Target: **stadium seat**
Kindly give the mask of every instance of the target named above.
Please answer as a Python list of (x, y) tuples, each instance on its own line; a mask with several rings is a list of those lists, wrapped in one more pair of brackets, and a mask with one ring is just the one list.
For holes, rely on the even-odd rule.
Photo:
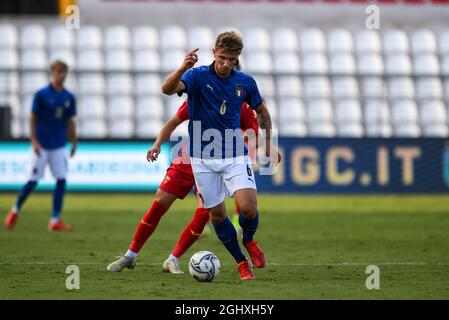
[(389, 124), (390, 120), (390, 113), (387, 101), (380, 99), (370, 99), (365, 101), (364, 106), (364, 121), (367, 126), (374, 125), (380, 125)]
[(72, 50), (70, 49), (54, 49), (49, 52), (49, 63), (50, 63), (57, 59), (64, 61), (69, 67), (69, 72), (73, 71), (76, 67), (76, 61), (75, 56)]
[(30, 49), (34, 48), (39, 49), (43, 49), (47, 44), (47, 40), (45, 28), (41, 25), (37, 24), (29, 24), (31, 25), (26, 25), (21, 28), (20, 35), (20, 47), (23, 49)]
[(352, 34), (348, 30), (344, 29), (332, 29), (327, 32), (327, 48), (330, 53), (352, 53), (354, 49)]
[(445, 76), (449, 76), (449, 54), (447, 54), (441, 57), (441, 74)]
[(162, 80), (160, 75), (155, 73), (143, 73), (139, 74), (136, 74), (134, 78), (135, 80), (135, 93), (139, 95), (148, 95), (148, 94), (152, 95), (161, 94), (161, 90)]
[(95, 26), (83, 26), (83, 27), (76, 31), (76, 46), (78, 50), (85, 49), (100, 49), (103, 45), (103, 40), (102, 33), (99, 27)]
[(121, 71), (125, 72), (131, 70), (132, 64), (131, 58), (128, 50), (117, 49), (113, 49), (115, 50), (106, 51), (105, 62), (105, 66), (107, 71)]
[(351, 77), (336, 77), (332, 79), (332, 89), (333, 95), (336, 99), (337, 98), (358, 97), (359, 93), (359, 89), (358, 84), (355, 78)]
[(157, 50), (160, 44), (159, 41), (159, 36), (158, 32), (154, 27), (146, 26), (135, 27), (132, 31), (132, 47), (134, 51), (141, 50)]
[(128, 73), (111, 73), (106, 76), (106, 83), (107, 93), (110, 94), (132, 94), (133, 92), (133, 80), (130, 74)]
[(364, 75), (374, 75), (379, 76), (383, 74), (384, 72), (384, 67), (382, 58), (379, 54), (375, 53), (372, 53), (368, 54), (362, 54), (358, 56), (357, 67), (359, 74)]
[(385, 66), (385, 70), (387, 74), (387, 75), (391, 76), (396, 75), (410, 75), (412, 71), (412, 64), (411, 64), (409, 56), (404, 54), (394, 54), (386, 57)]
[(375, 97), (386, 97), (387, 95), (387, 88), (383, 78), (379, 77), (373, 77), (369, 76), (371, 77), (363, 77), (361, 80), (361, 84), (363, 92), (363, 96), (368, 98)]
[(139, 50), (134, 52), (133, 61), (133, 69), (136, 71), (143, 71), (156, 72), (160, 71), (160, 57), (158, 52), (154, 50)]
[(386, 54), (399, 53), (408, 53), (409, 49), (409, 43), (407, 35), (404, 31), (400, 30), (388, 30), (383, 33), (383, 49)]
[(293, 52), (279, 52), (273, 56), (274, 64), (274, 73), (281, 74), (298, 74), (300, 71), (300, 61), (298, 56), (297, 53)]
[(305, 29), (300, 31), (300, 37), (299, 35), (300, 43), (300, 51), (305, 53), (314, 52), (323, 52), (326, 48), (326, 44), (325, 37), (323, 33), (320, 29), (315, 29), (311, 28), (309, 29)]
[[(23, 119), (28, 118), (32, 109), (32, 105), (34, 96), (34, 92), (32, 93), (23, 94), (20, 99), (21, 104), (20, 106), (21, 110), (20, 112)], [(30, 124), (26, 125), (29, 126), (29, 125)]]
[(388, 93), (390, 98), (414, 98), (415, 96), (415, 92), (414, 83), (412, 79), (408, 77), (393, 77), (388, 80)]
[(250, 73), (267, 74), (271, 73), (273, 70), (273, 66), (272, 62), (271, 57), (268, 53), (264, 52), (254, 52), (250, 53), (245, 54), (245, 65), (244, 69)]
[(74, 45), (75, 39), (73, 31), (65, 27), (67, 26), (56, 25), (52, 27), (48, 30), (48, 47), (51, 49), (72, 49)]
[(402, 124), (398, 125), (394, 125), (394, 136), (400, 138), (416, 138), (420, 137), (421, 133), (420, 127), (416, 124)]
[(297, 76), (278, 76), (276, 79), (276, 93), (279, 98), (298, 97), (302, 96), (302, 90), (301, 81), (299, 77)]
[(175, 95), (166, 98), (165, 103), (165, 112), (166, 120), (170, 119), (172, 116), (176, 114), (179, 108), (183, 103), (185, 99), (186, 98), (182, 98)]
[(331, 123), (333, 120), (333, 112), (332, 105), (330, 101), (325, 99), (313, 99), (308, 101), (306, 106), (307, 122), (310, 124), (317, 123), (315, 124), (324, 123)]
[(87, 73), (83, 73), (79, 74), (77, 84), (78, 82), (78, 92), (81, 94), (101, 94), (105, 92), (105, 80), (103, 74), (94, 72)]
[(111, 120), (112, 119), (126, 119), (124, 118), (131, 119), (134, 115), (134, 104), (133, 100), (130, 96), (126, 95), (121, 95), (117, 96), (108, 96), (107, 114), (107, 118)]
[(274, 81), (272, 76), (270, 75), (255, 75), (254, 78), (257, 84), (259, 91), (263, 97), (269, 98), (274, 96), (276, 92)]
[(268, 31), (263, 28), (259, 27), (252, 27), (247, 29), (243, 33), (243, 39), (245, 39), (245, 49), (249, 51), (267, 51), (271, 49), (270, 35), (269, 35)]
[(0, 49), (0, 70), (12, 70), (10, 71), (17, 69), (18, 65), (19, 65), (19, 59), (16, 50), (12, 49)]
[(387, 138), (391, 137), (393, 133), (393, 131), (390, 124), (367, 124), (365, 127), (365, 136), (374, 138), (376, 137), (381, 138), (379, 137)]
[(446, 109), (444, 103), (440, 100), (433, 99), (431, 100), (426, 100), (422, 101), (419, 107), (419, 118), (421, 125), (426, 126), (439, 125), (443, 125), (447, 123), (448, 118), (446, 113)]
[(0, 27), (0, 49), (5, 48), (11, 49), (15, 49), (17, 47), (18, 41), (18, 35), (16, 27), (12, 24), (1, 24)]
[(280, 135), (286, 137), (305, 137), (307, 134), (307, 128), (305, 124), (303, 123), (285, 123), (280, 126), (279, 131)]
[(303, 54), (302, 57), (302, 63), (301, 63), (303, 71), (306, 74), (326, 74), (329, 70), (327, 59), (325, 55), (324, 54), (316, 53), (310, 53), (308, 54)]
[(135, 116), (136, 120), (145, 119), (151, 119), (164, 120), (164, 114), (165, 114), (163, 101), (160, 96), (138, 96), (136, 104), (136, 114)]
[(299, 48), (298, 37), (296, 33), (293, 29), (289, 28), (280, 28), (274, 30), (271, 34), (271, 39), (272, 49), (274, 53), (281, 52), (297, 52)]
[(319, 97), (329, 97), (331, 94), (331, 88), (328, 77), (316, 76), (312, 76), (310, 77), (305, 77), (304, 80), (304, 84), (303, 82), (305, 96), (310, 97), (308, 98)]
[(417, 30), (412, 32), (410, 36), (411, 48), (412, 54), (416, 54), (435, 53), (437, 48), (436, 39), (434, 33), (430, 30), (423, 29)]
[(103, 119), (106, 117), (107, 111), (105, 100), (102, 95), (83, 95), (78, 98), (77, 104), (78, 110), (78, 115), (82, 121), (92, 119)]
[(281, 99), (278, 104), (279, 118), (280, 127), (287, 123), (294, 123), (305, 122), (306, 118), (305, 117), (305, 110), (302, 101), (298, 99)]
[(184, 52), (187, 45), (187, 37), (184, 29), (179, 26), (165, 26), (160, 31), (160, 36), (161, 46), (162, 50), (180, 50)]
[(439, 64), (438, 60), (436, 56), (432, 54), (423, 54), (421, 55), (416, 55), (413, 60), (413, 65), (414, 73), (417, 75), (423, 76), (428, 75), (432, 75), (437, 76), (440, 72)]
[(188, 29), (188, 47), (193, 49), (194, 48), (198, 48), (202, 51), (205, 50), (209, 51), (213, 48), (215, 43), (215, 39), (211, 29), (205, 26), (196, 26)]
[(443, 87), (439, 77), (425, 77), (423, 78), (419, 78), (415, 80), (417, 94), (418, 98), (422, 99), (429, 98), (442, 98), (443, 96)]
[(104, 33), (104, 50), (113, 50), (118, 49), (129, 50), (131, 41), (130, 34), (128, 28), (124, 26), (110, 26), (105, 28)]
[(7, 72), (1, 71), (0, 74), (0, 94), (11, 93), (17, 93), (19, 90), (19, 77), (17, 72)]
[(330, 70), (331, 74), (338, 75), (350, 75), (354, 74), (356, 70), (354, 58), (351, 54), (332, 54), (330, 57)]
[(335, 109), (334, 116), (334, 120), (338, 125), (345, 124), (360, 124), (362, 121), (362, 112), (360, 104), (357, 99), (340, 99), (335, 102), (334, 109)]
[(349, 138), (359, 138), (363, 137), (364, 133), (363, 126), (359, 123), (343, 123), (337, 125), (336, 134), (338, 137)]
[(132, 138), (134, 134), (134, 123), (131, 119), (121, 118), (117, 118), (119, 119), (114, 119), (109, 122), (108, 129), (108, 137), (113, 138)]
[(309, 136), (312, 137), (335, 137), (336, 133), (335, 127), (332, 123), (328, 122), (329, 123), (313, 123), (309, 124), (308, 131)]
[(88, 49), (84, 50), (78, 51), (77, 60), (76, 64), (79, 71), (101, 71), (104, 67), (103, 55), (102, 54), (100, 50), (92, 49)]
[(73, 93), (77, 93), (78, 89), (77, 82), (76, 74), (74, 72), (70, 72), (70, 69), (69, 72), (64, 83), (64, 87)]
[(368, 30), (360, 30), (355, 32), (354, 38), (355, 46), (355, 50), (358, 54), (371, 53), (380, 53), (381, 49), (381, 43), (379, 33), (380, 32)]
[(449, 30), (443, 30), (445, 31), (441, 31), (438, 35), (438, 42), (439, 52), (442, 54), (449, 54)]
[(200, 52), (198, 52), (198, 61), (196, 65), (197, 66), (206, 65), (210, 65), (214, 60), (215, 59), (212, 53), (212, 50), (210, 49), (208, 50), (203, 50)]
[(392, 120), (395, 128), (402, 125), (411, 124), (418, 124), (418, 109), (414, 100), (408, 99), (404, 99), (393, 102), (391, 109)]
[(167, 51), (162, 53), (162, 71), (166, 73), (170, 73), (177, 69), (181, 64), (184, 60), (186, 53), (186, 52), (179, 50), (174, 50), (170, 51)]
[(427, 125), (423, 126), (422, 131), (422, 135), (423, 137), (434, 138), (444, 138), (448, 137), (448, 128), (446, 124), (442, 125), (438, 125)]
[(140, 138), (156, 138), (160, 132), (163, 126), (163, 122), (159, 120), (149, 119), (142, 119), (144, 120), (139, 120), (137, 123), (136, 132), (136, 136)]
[(38, 71), (43, 70), (47, 70), (48, 64), (47, 56), (46, 55), (45, 51), (41, 49), (27, 49), (22, 51), (20, 59), (20, 68), (23, 70), (33, 70)]
[(38, 90), (49, 84), (49, 77), (47, 73), (43, 72), (25, 72), (21, 74), (21, 85), (20, 89), (22, 94), (33, 94)]
[(79, 134), (81, 138), (106, 138), (107, 136), (107, 127), (105, 121), (101, 119), (86, 119), (82, 121), (80, 121), (80, 126)]

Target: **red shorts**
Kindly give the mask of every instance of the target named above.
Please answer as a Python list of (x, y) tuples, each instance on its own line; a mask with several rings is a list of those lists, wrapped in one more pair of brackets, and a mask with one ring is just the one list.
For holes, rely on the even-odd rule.
[(176, 196), (180, 199), (184, 199), (190, 192), (195, 184), (195, 180), (193, 174), (189, 174), (180, 170), (177, 170), (175, 165), (172, 164), (167, 170), (164, 180), (160, 184), (159, 188), (164, 191), (172, 194)]

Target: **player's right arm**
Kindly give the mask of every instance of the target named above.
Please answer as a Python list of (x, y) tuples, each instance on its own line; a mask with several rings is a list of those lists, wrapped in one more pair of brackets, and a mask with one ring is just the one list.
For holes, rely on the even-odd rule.
[(30, 117), (29, 123), (30, 125), (30, 138), (33, 150), (39, 157), (40, 154), (41, 146), (37, 138), (36, 130), (37, 116), (38, 111), (39, 113), (40, 106), (40, 102), (38, 94), (37, 93), (34, 97), (33, 101), (32, 110)]
[(179, 68), (167, 76), (164, 80), (162, 87), (162, 92), (168, 95), (172, 95), (176, 93), (184, 91), (186, 88), (184, 83), (181, 79), (185, 72), (193, 67), (198, 60), (198, 57), (196, 53), (199, 49), (197, 48), (188, 53), (185, 57), (183, 62)]
[(147, 160), (150, 162), (156, 161), (158, 156), (160, 152), (161, 145), (169, 139), (171, 134), (184, 120), (179, 117), (176, 113), (163, 127), (156, 140), (150, 149), (148, 150), (147, 155)]

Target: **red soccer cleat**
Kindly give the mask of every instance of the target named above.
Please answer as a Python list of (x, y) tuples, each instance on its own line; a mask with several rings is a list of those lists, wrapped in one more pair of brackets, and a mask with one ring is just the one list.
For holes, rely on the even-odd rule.
[(263, 252), (255, 240), (251, 241), (243, 244), (247, 250), (250, 256), (252, 262), (255, 267), (259, 268), (263, 268), (265, 265), (265, 256)]
[(240, 279), (243, 280), (251, 280), (255, 279), (255, 276), (252, 269), (251, 264), (247, 261), (246, 260), (241, 262), (237, 265), (240, 275)]
[(5, 226), (6, 229), (10, 230), (14, 229), (18, 215), (15, 211), (11, 209), (8, 213), (6, 217), (4, 222)]
[(49, 222), (48, 226), (48, 230), (51, 231), (66, 231), (64, 232), (72, 231), (72, 227), (69, 225), (64, 224), (62, 221), (59, 221), (55, 223)]

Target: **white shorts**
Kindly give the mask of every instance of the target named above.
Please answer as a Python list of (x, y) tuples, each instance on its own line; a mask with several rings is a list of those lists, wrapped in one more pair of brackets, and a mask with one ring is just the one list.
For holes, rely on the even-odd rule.
[(39, 157), (33, 150), (32, 153), (32, 160), (31, 175), (30, 180), (35, 181), (39, 180), (43, 177), (47, 163), (48, 163), (52, 174), (55, 179), (65, 179), (67, 174), (67, 169), (68, 165), (67, 160), (67, 153), (65, 147), (60, 147), (62, 148), (47, 150), (49, 149), (41, 149)]
[(192, 168), (197, 186), (204, 203), (205, 208), (211, 208), (216, 206), (225, 201), (228, 195), (234, 197), (235, 191), (248, 188), (257, 190), (251, 160), (247, 155), (233, 159), (205, 159), (191, 158)]

